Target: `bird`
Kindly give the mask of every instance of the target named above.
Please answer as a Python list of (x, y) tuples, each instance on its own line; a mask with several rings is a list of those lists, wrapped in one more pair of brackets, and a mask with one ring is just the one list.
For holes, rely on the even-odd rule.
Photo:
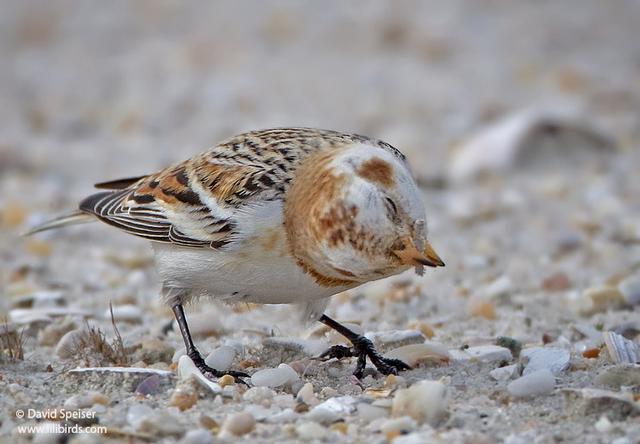
[(381, 374), (396, 374), (411, 367), (401, 360), (385, 358), (375, 348), (370, 340), (324, 314), (330, 296), (413, 268), (422, 276), (425, 267), (440, 267), (445, 265), (428, 241), (425, 209), (420, 191), (412, 175), (406, 157), (397, 149), (384, 141), (355, 134), (301, 127), (251, 131), (228, 138), (202, 153), (151, 174), (99, 183), (95, 185), (99, 191), (81, 200), (76, 211), (33, 228), (28, 234), (85, 222), (100, 221), (127, 233), (151, 241), (156, 267), (162, 282), (161, 296), (173, 312), (186, 347), (186, 353), (203, 375), (212, 380), (228, 374), (241, 381), (249, 375), (243, 372), (217, 370), (207, 365), (191, 337), (184, 309), (185, 304), (204, 297), (227, 303), (294, 304), (303, 321), (319, 321), (346, 337), (352, 346), (334, 346), (321, 355), (322, 359), (357, 357), (354, 376), (361, 378), (368, 358)]

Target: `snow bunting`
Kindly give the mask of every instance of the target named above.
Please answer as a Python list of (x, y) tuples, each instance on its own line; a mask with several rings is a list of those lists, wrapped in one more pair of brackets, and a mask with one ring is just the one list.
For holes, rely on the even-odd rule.
[[(323, 355), (327, 358), (353, 356), (358, 358), (355, 375), (361, 377), (368, 357), (379, 371), (387, 374), (410, 368), (404, 362), (379, 356), (370, 341), (323, 314), (329, 296), (374, 280), (400, 273), (412, 267), (422, 275), (423, 266), (437, 267), (445, 265), (427, 242), (425, 211), (419, 190), (409, 171), (405, 158), (397, 149), (384, 142), (357, 135), (306, 128), (283, 128), (250, 132), (233, 137), (190, 159), (149, 175), (100, 183), (95, 187), (106, 190), (89, 196), (79, 203), (79, 211), (35, 228), (31, 233), (86, 221), (99, 220), (129, 233), (152, 241), (158, 271), (163, 281), (162, 295), (174, 313), (186, 346), (186, 352), (206, 377), (215, 378), (227, 373), (208, 367), (193, 343), (182, 306), (193, 299), (203, 296), (225, 301), (299, 305), (305, 318), (317, 320), (338, 331), (352, 343), (352, 348), (334, 347)], [(228, 372), (236, 378), (247, 376), (239, 372)]]

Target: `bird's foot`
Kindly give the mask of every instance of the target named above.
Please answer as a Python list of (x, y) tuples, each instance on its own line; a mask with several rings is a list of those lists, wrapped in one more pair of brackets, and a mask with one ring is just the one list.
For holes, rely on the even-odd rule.
[(221, 376), (229, 375), (233, 377), (236, 383), (240, 383), (249, 386), (249, 384), (241, 378), (250, 378), (250, 375), (243, 372), (235, 371), (220, 371), (212, 368), (207, 365), (201, 355), (197, 352), (189, 354), (189, 356), (198, 370), (208, 379), (216, 383)]
[(386, 375), (391, 374), (397, 375), (399, 371), (412, 369), (409, 365), (398, 359), (385, 358), (376, 350), (372, 342), (367, 338), (360, 335), (352, 341), (353, 345), (351, 348), (340, 345), (333, 346), (319, 356), (318, 359), (328, 360), (333, 358), (340, 359), (351, 357), (357, 357), (358, 359), (353, 375), (360, 379), (363, 375), (366, 364), (367, 356), (371, 362), (379, 372)]

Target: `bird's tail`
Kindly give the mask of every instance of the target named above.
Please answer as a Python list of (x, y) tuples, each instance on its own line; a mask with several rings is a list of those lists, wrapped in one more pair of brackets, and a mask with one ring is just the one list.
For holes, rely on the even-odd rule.
[(94, 217), (86, 213), (79, 211), (75, 211), (75, 212), (62, 216), (44, 223), (33, 228), (24, 234), (24, 236), (29, 236), (41, 232), (66, 226), (86, 223), (94, 221)]

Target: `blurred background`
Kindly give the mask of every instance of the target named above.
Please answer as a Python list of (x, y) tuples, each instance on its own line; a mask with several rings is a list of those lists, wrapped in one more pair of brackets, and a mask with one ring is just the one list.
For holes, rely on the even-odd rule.
[[(431, 244), (448, 265), (418, 277), (409, 272), (334, 297), (327, 314), (369, 332), (386, 332), (436, 341), (455, 358), (447, 365), (421, 365), (406, 377), (450, 380), (453, 391), (451, 433), (468, 433), (469, 440), (438, 438), (442, 442), (495, 442), (489, 436), (505, 438), (519, 430), (528, 435), (505, 442), (576, 442), (576, 433), (598, 442), (596, 416), (562, 410), (562, 392), (507, 405), (505, 385), (488, 377), (499, 363), (460, 351), (470, 346), (492, 346), (499, 335), (517, 339), (518, 344), (554, 346), (570, 370), (558, 376), (559, 387), (589, 387), (612, 361), (604, 351), (602, 331), (637, 340), (640, 275), (640, 0), (501, 1), (497, 0), (395, 1), (368, 0), (214, 1), (142, 0), (0, 0), (0, 322), (10, 320), (4, 336), (24, 334), (25, 361), (2, 367), (6, 390), (0, 394), (0, 411), (26, 406), (25, 395), (47, 407), (67, 405), (63, 399), (84, 388), (108, 393), (113, 401), (99, 423), (122, 428), (126, 409), (140, 400), (116, 378), (66, 379), (64, 369), (77, 365), (112, 365), (96, 353), (82, 364), (69, 342), (89, 322), (112, 336), (109, 303), (125, 344), (134, 350), (129, 363), (173, 371), (183, 347), (176, 328), (166, 334), (173, 315), (158, 297), (159, 283), (148, 243), (102, 224), (74, 227), (27, 238), (18, 237), (31, 226), (72, 210), (97, 182), (149, 173), (203, 151), (225, 138), (244, 131), (279, 126), (307, 126), (359, 133), (385, 140), (405, 153), (424, 193)], [(204, 353), (230, 344), (252, 371), (300, 358), (300, 326), (287, 307), (206, 306), (187, 313), (196, 342)], [(311, 379), (317, 389), (335, 387), (331, 396), (362, 394), (349, 380), (351, 366), (328, 362)], [(237, 395), (232, 403), (216, 403), (208, 396), (178, 419), (158, 417), (159, 430), (191, 419), (189, 430), (197, 427), (197, 413), (211, 414), (222, 424), (221, 410), (237, 409)], [(640, 430), (631, 417), (615, 426), (604, 441), (637, 442)], [(285, 429), (276, 422), (258, 424), (280, 443)], [(168, 393), (147, 402), (155, 409), (163, 409)], [(0, 436), (14, 426), (0, 417)], [(325, 331), (317, 328), (309, 337), (325, 341)], [(290, 337), (285, 342), (267, 342), (273, 334)], [(600, 414), (609, 415), (612, 404), (604, 403)], [(365, 386), (383, 381), (369, 377)]]
[[(640, 131), (640, 46), (636, 37), (640, 21), (640, 2), (595, 0), (502, 2), (497, 0), (415, 1), (247, 1), (185, 2), (162, 0), (130, 1), (2, 1), (0, 22), (0, 210), (2, 217), (2, 280), (18, 294), (34, 287), (67, 286), (83, 275), (82, 289), (120, 274), (100, 268), (101, 260), (88, 265), (87, 257), (120, 256), (135, 250), (148, 259), (148, 245), (103, 226), (72, 229), (25, 241), (16, 239), (18, 231), (75, 207), (77, 201), (92, 191), (92, 183), (148, 173), (204, 150), (220, 140), (243, 131), (278, 126), (310, 126), (364, 134), (386, 140), (406, 153), (425, 194), (434, 244), (451, 265), (448, 290), (467, 285), (475, 266), (483, 283), (512, 268), (514, 281), (540, 273), (533, 256), (548, 264), (549, 253), (603, 232), (603, 239), (638, 240), (638, 205), (629, 175), (636, 172)], [(627, 244), (611, 243), (612, 262), (599, 254), (608, 273), (636, 263), (627, 257)], [(591, 277), (582, 257), (575, 279), (589, 285)], [(504, 251), (522, 252), (522, 263), (505, 258)], [(598, 154), (579, 157), (565, 156), (571, 149)], [(494, 174), (494, 180), (477, 180), (482, 169)], [(518, 184), (521, 178), (534, 174), (529, 186)], [(24, 272), (25, 263), (44, 274)], [(562, 165), (552, 176), (545, 167)], [(590, 161), (606, 157), (605, 164)]]

